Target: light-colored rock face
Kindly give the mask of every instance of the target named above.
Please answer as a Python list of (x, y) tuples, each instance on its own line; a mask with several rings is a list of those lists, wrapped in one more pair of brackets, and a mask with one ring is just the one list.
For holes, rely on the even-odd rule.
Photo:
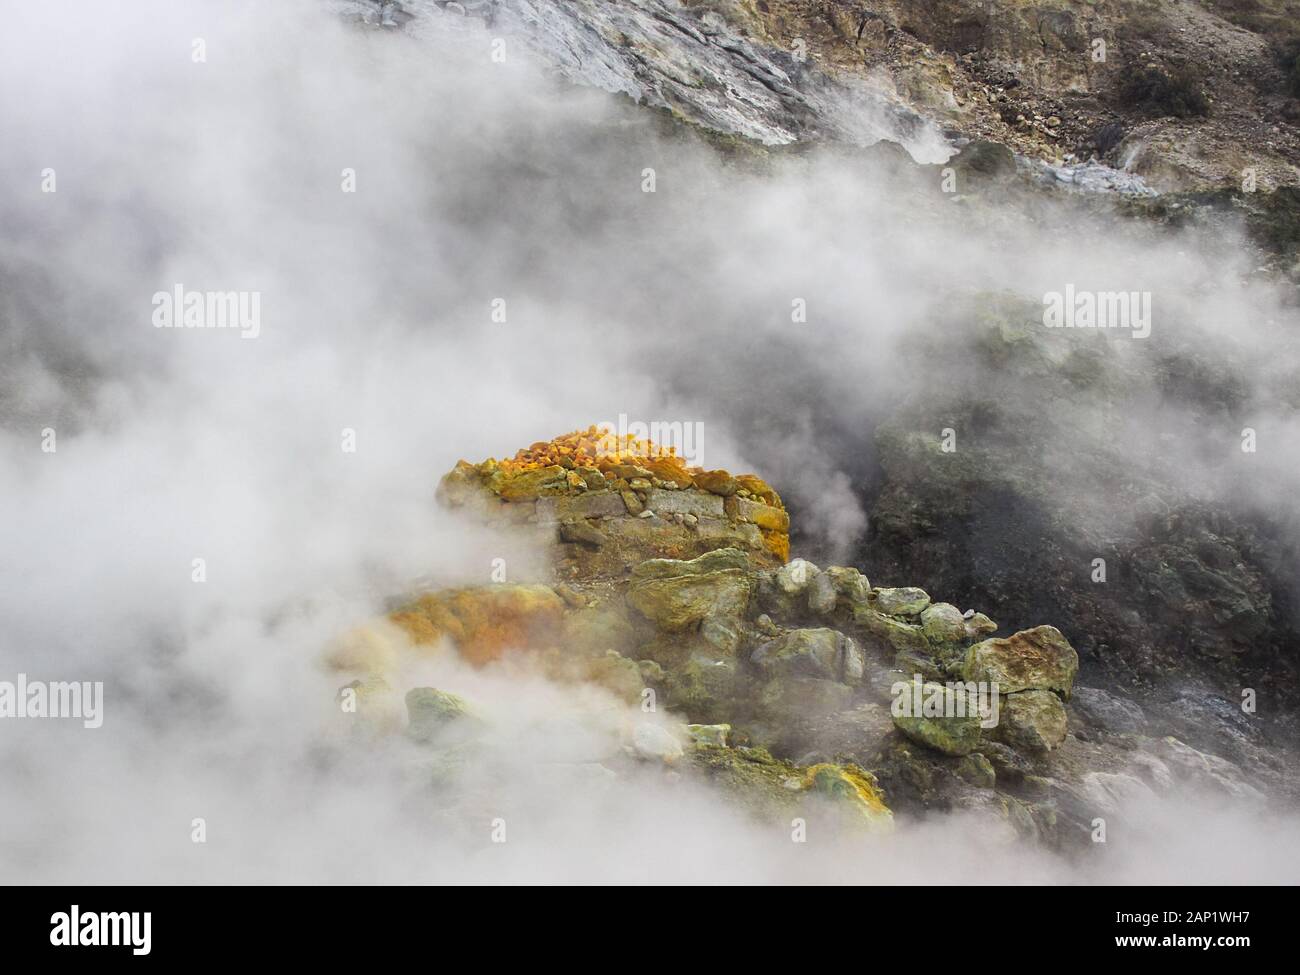
[[(765, 34), (763, 6), (746, 0), (701, 5), (662, 0), (467, 0), (452, 9), (426, 0), (407, 0), (405, 7), (414, 18), (404, 26), (408, 32), (460, 31), (475, 37), (502, 37), (573, 82), (626, 96), (645, 106), (668, 110), (683, 121), (721, 133), (772, 146), (824, 138), (869, 145), (885, 137), (907, 145), (927, 161), (940, 162), (948, 156), (940, 128), (907, 107), (890, 85), (879, 83), (865, 73), (843, 80), (821, 69), (806, 44), (777, 43)], [(363, 0), (354, 0), (356, 7), (368, 10)]]
[(997, 683), (1002, 693), (1039, 689), (1056, 691), (1068, 698), (1079, 666), (1078, 654), (1056, 627), (1041, 626), (1030, 630), (1021, 631), (1007, 638), (995, 638), (973, 645), (967, 652), (964, 668), (965, 680), (987, 683)]

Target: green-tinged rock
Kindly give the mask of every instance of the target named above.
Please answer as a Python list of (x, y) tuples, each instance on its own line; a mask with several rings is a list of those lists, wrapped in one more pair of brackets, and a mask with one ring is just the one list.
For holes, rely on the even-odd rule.
[(1068, 698), (1078, 669), (1078, 654), (1058, 629), (1051, 626), (1041, 626), (1018, 632), (1010, 637), (985, 640), (968, 648), (963, 671), (965, 680), (998, 684), (1001, 693), (1007, 694), (1034, 689), (1054, 690)]
[(931, 648), (920, 627), (881, 613), (868, 606), (859, 605), (854, 611), (854, 622), (880, 646), (891, 649), (896, 653), (908, 651), (920, 654), (929, 654)]
[(924, 680), (939, 681), (946, 679), (947, 673), (938, 660), (932, 654), (920, 652), (915, 650), (904, 650), (896, 654), (894, 660), (894, 668), (910, 677), (919, 673)]
[(995, 734), (1000, 740), (1013, 747), (1031, 754), (1044, 754), (1061, 745), (1067, 734), (1067, 718), (1063, 704), (1055, 693), (1045, 690), (1027, 690), (1005, 695)]
[(823, 763), (809, 767), (804, 774), (803, 783), (812, 793), (830, 801), (847, 810), (871, 832), (887, 833), (893, 830), (893, 814), (885, 803), (878, 782), (872, 774), (854, 765), (839, 765)]
[(478, 719), (469, 704), (460, 696), (431, 687), (412, 688), (406, 695), (405, 699), (408, 715), (408, 735), (414, 740), (421, 742), (430, 742), (444, 735), (453, 726), (470, 722), (477, 723)]
[(879, 612), (892, 616), (912, 617), (920, 615), (930, 604), (930, 596), (921, 589), (912, 587), (902, 588), (882, 588), (874, 591), (876, 608)]
[(853, 640), (838, 631), (826, 628), (812, 628), (791, 630), (761, 645), (750, 659), (767, 678), (796, 677), (818, 678), (838, 681), (854, 686), (861, 683), (864, 671), (864, 661), (861, 651)]
[(963, 757), (957, 765), (955, 770), (957, 775), (968, 783), (979, 788), (992, 789), (996, 783), (996, 773), (994, 767), (987, 757), (977, 751)]
[(806, 592), (806, 599), (809, 612), (817, 616), (827, 616), (834, 612), (837, 606), (839, 596), (833, 580), (827, 573), (819, 572), (808, 585)]
[(719, 724), (692, 724), (687, 726), (687, 732), (693, 744), (727, 747), (727, 737), (731, 731), (731, 725), (724, 723)]
[(998, 624), (983, 613), (975, 613), (965, 621), (966, 629), (966, 640), (977, 640), (981, 637), (994, 633), (998, 628)]
[(921, 612), (921, 624), (925, 637), (932, 642), (941, 644), (963, 642), (967, 637), (967, 623), (962, 613), (956, 606), (946, 603), (936, 603), (930, 605)]
[(730, 717), (734, 710), (738, 693), (739, 678), (735, 661), (728, 659), (713, 659), (700, 655), (693, 655), (681, 666), (673, 668), (667, 672), (665, 680), (667, 703), (673, 710), (697, 721), (712, 722)]
[(977, 748), (981, 739), (981, 720), (976, 702), (964, 692), (942, 684), (928, 683), (922, 684), (918, 696), (911, 681), (895, 696), (891, 711), (895, 726), (905, 735), (917, 743), (948, 755), (966, 755)]
[(823, 570), (823, 575), (830, 580), (839, 598), (851, 610), (860, 605), (865, 606), (869, 603), (871, 589), (869, 579), (854, 567), (832, 566)]
[(712, 616), (701, 622), (700, 635), (703, 640), (721, 653), (727, 656), (734, 656), (742, 644), (742, 635), (738, 619), (722, 616)]
[(637, 662), (611, 650), (588, 661), (586, 676), (588, 680), (608, 689), (621, 699), (630, 702), (639, 701), (644, 685), (641, 669)]
[(778, 816), (788, 818), (797, 808), (804, 795), (798, 769), (790, 763), (776, 760), (764, 749), (747, 747), (731, 748), (718, 745), (698, 744), (687, 751), (687, 758), (696, 774), (710, 784), (719, 788), (733, 801), (764, 819), (773, 820)]
[(754, 588), (754, 576), (749, 572), (746, 556), (737, 549), (726, 549), (708, 553), (692, 561), (659, 559), (643, 562), (634, 569), (627, 596), (629, 603), (661, 630), (677, 632), (691, 628), (711, 617), (737, 620), (744, 615)]

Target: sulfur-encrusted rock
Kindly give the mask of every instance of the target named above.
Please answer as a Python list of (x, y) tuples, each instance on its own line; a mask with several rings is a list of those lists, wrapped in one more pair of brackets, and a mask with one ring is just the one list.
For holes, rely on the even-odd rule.
[(694, 477), (694, 485), (702, 490), (724, 497), (734, 495), (740, 486), (735, 478), (724, 470), (698, 472)]
[(643, 562), (634, 569), (628, 592), (628, 603), (660, 629), (675, 632), (695, 627), (708, 618), (738, 619), (744, 614), (754, 587), (754, 580), (744, 553), (734, 549), (723, 549), (688, 561), (660, 559)]
[(549, 586), (502, 584), (428, 593), (390, 615), (390, 619), (405, 631), (415, 645), (436, 645), (443, 637), (452, 640), (462, 656), (473, 663), (482, 664), (498, 658), (508, 650), (550, 645), (559, 631), (565, 609), (564, 600)]
[(789, 518), (776, 492), (758, 477), (692, 468), (670, 450), (593, 427), (529, 446), (505, 461), (490, 459), (476, 465), (462, 461), (442, 479), (437, 494), (439, 502), (492, 524), (515, 527), (538, 526), (541, 543), (553, 542), (556, 567), (564, 577), (574, 579), (622, 579), (627, 568), (650, 558), (689, 559), (724, 546), (743, 550), (755, 568), (782, 564), (789, 558)]
[(1053, 690), (1068, 698), (1079, 666), (1078, 654), (1059, 630), (1051, 626), (1040, 626), (1032, 629), (1021, 631), (1007, 638), (994, 638), (973, 645), (967, 652), (963, 672), (965, 680), (998, 684), (1002, 694), (1035, 689)]
[(855, 765), (840, 765), (822, 763), (809, 767), (805, 772), (803, 783), (812, 793), (832, 802), (852, 815), (871, 832), (890, 832), (893, 827), (893, 815), (885, 803), (883, 795), (874, 776)]

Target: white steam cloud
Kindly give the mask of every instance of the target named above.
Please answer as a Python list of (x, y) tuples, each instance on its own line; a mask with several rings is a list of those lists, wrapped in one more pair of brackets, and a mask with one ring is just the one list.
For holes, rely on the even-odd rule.
[[(540, 573), (533, 552), (458, 525), (431, 504), (435, 480), (459, 458), (478, 459), (618, 415), (705, 423), (710, 465), (758, 470), (791, 495), (817, 542), (843, 552), (865, 531), (850, 459), (826, 455), (818, 429), (868, 431), (919, 377), (901, 372), (900, 349), (944, 338), (944, 296), (1005, 287), (1033, 297), (1068, 281), (1149, 289), (1158, 304), (1153, 334), (1205, 335), (1262, 365), (1297, 318), (1268, 287), (1240, 284), (1233, 254), (1081, 222), (1046, 204), (1039, 222), (1008, 219), (979, 241), (952, 224), (941, 200), (912, 213), (854, 159), (831, 154), (774, 161), (761, 173), (723, 162), (699, 141), (670, 136), (625, 101), (558, 82), (521, 55), (492, 63), (486, 33), (465, 28), (415, 37), (351, 26), (317, 3), (12, 4), (0, 43), (0, 630), (0, 679), (105, 680), (105, 725), (96, 731), (54, 721), (0, 721), (7, 786), (0, 808), (0, 876), (27, 882), (521, 881), (978, 882), (1285, 880), (1296, 859), (1295, 824), (1161, 806), (1134, 820), (1164, 824), (1130, 855), (1079, 866), (1023, 852), (956, 815), (902, 828), (892, 839), (792, 842), (753, 826), (720, 795), (649, 772), (595, 789), (581, 770), (617, 748), (631, 715), (611, 699), (501, 667), (478, 673), (441, 659), (413, 679), (463, 693), (495, 719), (482, 807), (429, 812), (428, 771), (405, 742), (355, 743), (337, 737), (336, 678), (319, 669), (321, 648), (417, 575), (448, 584), (485, 581), (497, 555), (522, 579)], [(151, 296), (174, 288), (260, 293), (260, 334), (152, 327)], [(1300, 462), (1274, 454), (1267, 492), (1292, 498)], [(510, 843), (487, 842), (495, 807), (509, 808)], [(208, 844), (189, 842), (194, 817), (207, 820)], [(808, 301), (808, 323), (791, 322), (793, 299)], [(655, 169), (657, 192), (642, 193), (643, 169)], [(505, 300), (506, 322), (492, 321), (493, 300)]]

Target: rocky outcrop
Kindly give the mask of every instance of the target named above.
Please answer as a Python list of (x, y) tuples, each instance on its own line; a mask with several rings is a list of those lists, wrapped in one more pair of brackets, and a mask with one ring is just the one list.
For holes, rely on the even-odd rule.
[[(1143, 710), (1116, 693), (1074, 687), (1080, 658), (1062, 630), (1044, 624), (997, 638), (994, 620), (911, 586), (875, 586), (855, 567), (776, 561), (771, 548), (725, 547), (685, 558), (646, 557), (618, 574), (605, 563), (572, 561), (565, 547), (587, 543), (556, 538), (549, 543), (566, 580), (550, 584), (506, 584), (424, 593), (395, 608), (387, 621), (344, 641), (332, 659), (337, 668), (360, 675), (346, 688), (359, 700), (370, 734), (392, 733), (382, 702), (392, 699), (402, 653), (448, 647), (479, 667), (514, 656), (557, 681), (597, 685), (646, 716), (628, 723), (618, 748), (584, 768), (583, 782), (655, 767), (709, 782), (761, 817), (827, 816), (841, 827), (887, 831), (895, 816), (949, 808), (975, 809), (1029, 840), (1053, 846), (1087, 843), (1092, 818), (1147, 789), (1152, 795), (1187, 786), (1258, 800), (1261, 792), (1238, 764), (1163, 734)], [(461, 465), (444, 480), (439, 496), (464, 513), (498, 512), (521, 531), (536, 523), (508, 513), (515, 508), (614, 498), (628, 516), (670, 534), (675, 523), (632, 515), (622, 494), (660, 490), (676, 498), (709, 497), (723, 505), (739, 499), (783, 513), (777, 494), (757, 477), (687, 470), (684, 465), (634, 466), (556, 453), (563, 439), (532, 447), (509, 464)], [(455, 781), (457, 770), (472, 763), (485, 720), (468, 701), (441, 689), (424, 687), (406, 693), (407, 738), (438, 753), (439, 782)], [(641, 485), (643, 471), (675, 488)], [(671, 544), (651, 537), (649, 551)], [(412, 645), (404, 652), (394, 633)]]
[(1078, 655), (1059, 630), (1051, 626), (1039, 626), (1004, 639), (996, 638), (980, 642), (968, 650), (963, 668), (963, 675), (967, 680), (998, 685), (1003, 694), (1039, 689), (1054, 691), (1068, 698), (1078, 669)]
[(529, 531), (555, 547), (551, 557), (561, 574), (581, 578), (620, 576), (647, 559), (659, 557), (681, 559), (728, 547), (745, 551), (756, 565), (782, 564), (789, 555), (789, 518), (777, 492), (758, 476), (689, 467), (673, 453), (593, 428), (537, 444), (504, 461), (491, 459), (475, 465), (462, 461), (440, 481), (437, 498), (445, 505), (498, 525)]
[(1123, 166), (1165, 191), (1238, 185), (1248, 169), (1265, 189), (1296, 185), (1300, 148), (1298, 91), (1286, 74), (1294, 62), (1294, 31), (1281, 11), (1265, 15), (1254, 7), (1193, 2), (1139, 10), (1121, 0), (1098, 0), (1083, 9), (1068, 0), (1027, 5), (1014, 0), (876, 0), (733, 0), (696, 6), (671, 0), (474, 0), (401, 4), (388, 0), (342, 0), (370, 22), (417, 31), (452, 30), (473, 41), (489, 28), (574, 82), (622, 95), (717, 135), (720, 143), (750, 139), (758, 146), (820, 141), (860, 144), (892, 139), (926, 162), (947, 159), (949, 142), (1010, 146), (1053, 185), (1145, 190), (1141, 179), (1116, 171)]

